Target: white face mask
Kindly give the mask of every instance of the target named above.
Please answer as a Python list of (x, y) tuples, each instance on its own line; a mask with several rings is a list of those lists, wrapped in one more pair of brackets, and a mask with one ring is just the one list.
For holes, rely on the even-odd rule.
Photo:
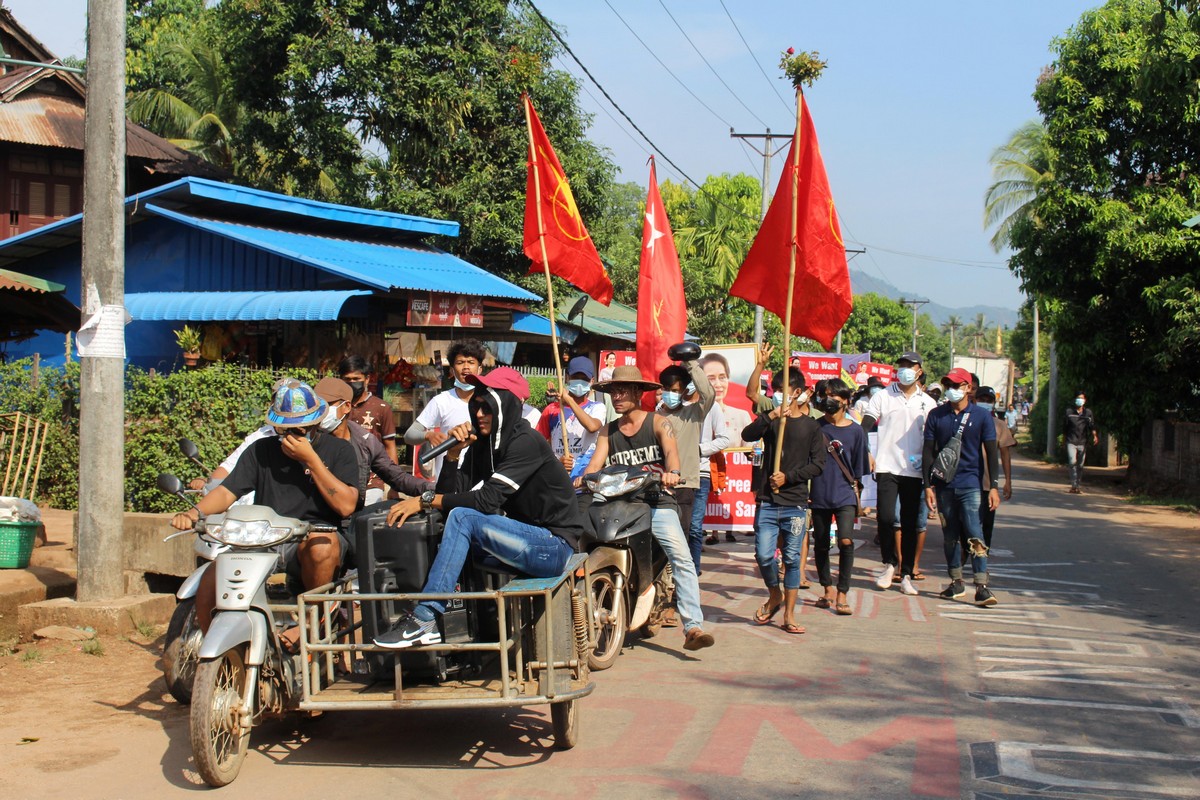
[(337, 406), (331, 403), (328, 407), (325, 415), (319, 423), (320, 430), (327, 432), (332, 432), (340, 425), (344, 418), (339, 416), (337, 412)]

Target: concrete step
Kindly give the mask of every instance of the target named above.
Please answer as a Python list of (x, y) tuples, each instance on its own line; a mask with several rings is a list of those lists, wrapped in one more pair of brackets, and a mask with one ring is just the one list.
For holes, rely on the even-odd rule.
[(76, 577), (73, 565), (67, 570), (48, 566), (32, 565), (25, 569), (0, 569), (0, 639), (10, 638), (18, 633), (18, 608), (24, 605), (56, 598), (70, 597), (74, 595), (76, 584)]

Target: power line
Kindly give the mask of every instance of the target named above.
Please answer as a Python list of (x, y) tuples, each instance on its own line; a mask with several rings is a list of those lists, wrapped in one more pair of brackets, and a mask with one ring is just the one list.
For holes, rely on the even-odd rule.
[(757, 58), (725, 4), (724, 0), (719, 0), (722, 7), (736, 32), (746, 48), (753, 62), (763, 76), (767, 81), (781, 103), (789, 113), (793, 111), (793, 108), (789, 106), (777, 89), (776, 82), (772, 81), (763, 69)]
[(657, 55), (608, 1), (603, 1), (637, 40), (664, 69), (673, 78), (699, 103), (720, 121), (727, 125), (733, 126), (706, 103), (679, 78)]
[(1004, 271), (1008, 271), (1007, 265), (988, 261), (965, 259), (959, 259), (915, 253), (897, 250), (861, 242), (857, 242), (865, 247), (869, 247), (875, 250), (914, 259), (965, 267), (989, 269)]
[(695, 44), (670, 11), (662, 0), (658, 0), (660, 5), (685, 39), (717, 79), (748, 113), (762, 125), (766, 128), (766, 123), (753, 111), (729, 85), (714, 68), (702, 52)]

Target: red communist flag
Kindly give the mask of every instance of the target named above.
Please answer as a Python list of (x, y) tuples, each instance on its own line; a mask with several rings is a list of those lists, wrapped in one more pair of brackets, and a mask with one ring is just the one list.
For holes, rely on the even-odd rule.
[(666, 351), (671, 345), (684, 340), (687, 322), (685, 298), (680, 266), (672, 233), (657, 183), (654, 162), (652, 157), (645, 214), (639, 274), (636, 345), (637, 363), (644, 379), (657, 382), (660, 371), (671, 363)]
[[(528, 121), (530, 144), (528, 167), (526, 208), (524, 226), (524, 252), (533, 261), (529, 274), (543, 270), (543, 264), (548, 263), (550, 272), (578, 287), (599, 302), (608, 305), (613, 298), (613, 286), (594, 244), (583, 223), (564, 171), (549, 141), (529, 98), (526, 94), (523, 98)], [(545, 248), (539, 240), (543, 235)]]
[(801, 118), (798, 134), (794, 136), (776, 192), (758, 233), (730, 290), (730, 294), (765, 308), (782, 319), (786, 318), (790, 250), (793, 245), (793, 207), (795, 211), (796, 268), (790, 333), (811, 338), (829, 348), (852, 310), (852, 294), (844, 246), (829, 185), (808, 107), (801, 98)]

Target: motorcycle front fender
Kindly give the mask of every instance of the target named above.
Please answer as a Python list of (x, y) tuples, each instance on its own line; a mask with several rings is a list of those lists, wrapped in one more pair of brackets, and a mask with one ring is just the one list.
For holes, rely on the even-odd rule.
[(205, 635), (200, 649), (199, 658), (203, 660), (217, 657), (228, 650), (243, 644), (249, 644), (246, 660), (248, 666), (261, 665), (264, 661), (268, 638), (267, 620), (261, 613), (254, 611), (249, 612), (219, 612), (214, 616), (208, 631)]
[(593, 575), (606, 568), (616, 568), (619, 573), (628, 578), (631, 567), (630, 551), (625, 548), (598, 546), (589, 553), (587, 565), (589, 574)]
[(204, 574), (210, 567), (212, 563), (211, 561), (200, 566), (185, 580), (176, 593), (177, 600), (183, 600), (194, 597), (197, 593), (199, 584)]

